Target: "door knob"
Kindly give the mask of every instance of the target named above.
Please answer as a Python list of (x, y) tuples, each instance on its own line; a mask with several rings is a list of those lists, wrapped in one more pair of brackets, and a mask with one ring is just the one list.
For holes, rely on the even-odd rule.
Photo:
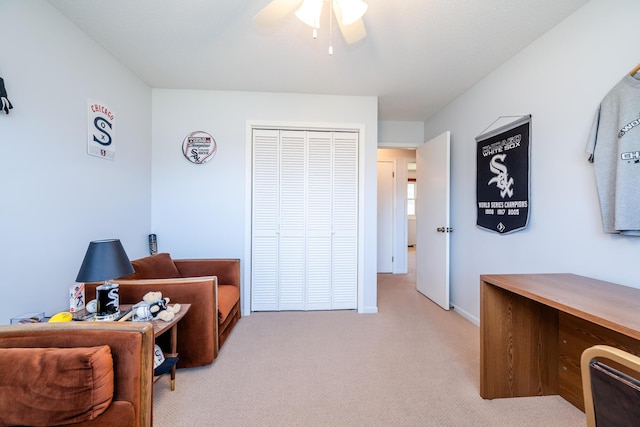
[(437, 232), (443, 232), (444, 234), (445, 230), (445, 227), (438, 227), (437, 230)]

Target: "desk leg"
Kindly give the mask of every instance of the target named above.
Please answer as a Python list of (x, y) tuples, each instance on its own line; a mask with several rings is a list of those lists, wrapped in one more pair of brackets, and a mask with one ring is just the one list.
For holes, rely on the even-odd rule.
[(488, 399), (497, 398), (516, 397), (558, 394), (558, 314), (556, 310), (482, 281), (481, 280), (480, 347), (480, 396)]

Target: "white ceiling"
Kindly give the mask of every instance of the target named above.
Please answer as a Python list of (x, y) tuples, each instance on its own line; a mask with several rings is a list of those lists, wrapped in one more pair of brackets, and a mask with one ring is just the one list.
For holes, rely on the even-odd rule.
[(312, 40), (310, 29), (290, 14), (278, 26), (267, 28), (257, 26), (251, 19), (271, 0), (48, 0), (61, 12), (150, 86), (156, 88), (283, 92), (371, 96), (379, 96), (379, 120), (423, 121), (436, 112), (588, 1), (576, 0), (365, 0), (369, 7), (364, 19), (368, 35), (364, 40), (352, 45), (345, 44), (335, 24), (333, 37), (334, 55), (328, 56), (329, 39), (327, 25), (320, 29), (318, 40)]

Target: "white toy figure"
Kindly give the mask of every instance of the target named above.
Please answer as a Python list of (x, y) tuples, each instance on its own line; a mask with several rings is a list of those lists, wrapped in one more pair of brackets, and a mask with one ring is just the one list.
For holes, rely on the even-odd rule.
[(154, 318), (155, 317), (165, 321), (171, 321), (180, 310), (181, 306), (177, 303), (172, 306), (168, 306), (170, 299), (167, 297), (162, 299), (162, 293), (158, 291), (154, 292), (149, 292), (143, 296), (143, 300), (149, 304), (149, 309)]

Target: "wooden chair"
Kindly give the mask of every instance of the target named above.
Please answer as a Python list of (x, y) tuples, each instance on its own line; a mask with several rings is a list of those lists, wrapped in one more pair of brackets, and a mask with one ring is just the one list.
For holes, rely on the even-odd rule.
[[(581, 357), (581, 371), (586, 417), (587, 415), (587, 427), (626, 426), (640, 426), (640, 373), (640, 358), (617, 348), (604, 345), (596, 345), (585, 350)], [(600, 361), (606, 360), (607, 364)]]

